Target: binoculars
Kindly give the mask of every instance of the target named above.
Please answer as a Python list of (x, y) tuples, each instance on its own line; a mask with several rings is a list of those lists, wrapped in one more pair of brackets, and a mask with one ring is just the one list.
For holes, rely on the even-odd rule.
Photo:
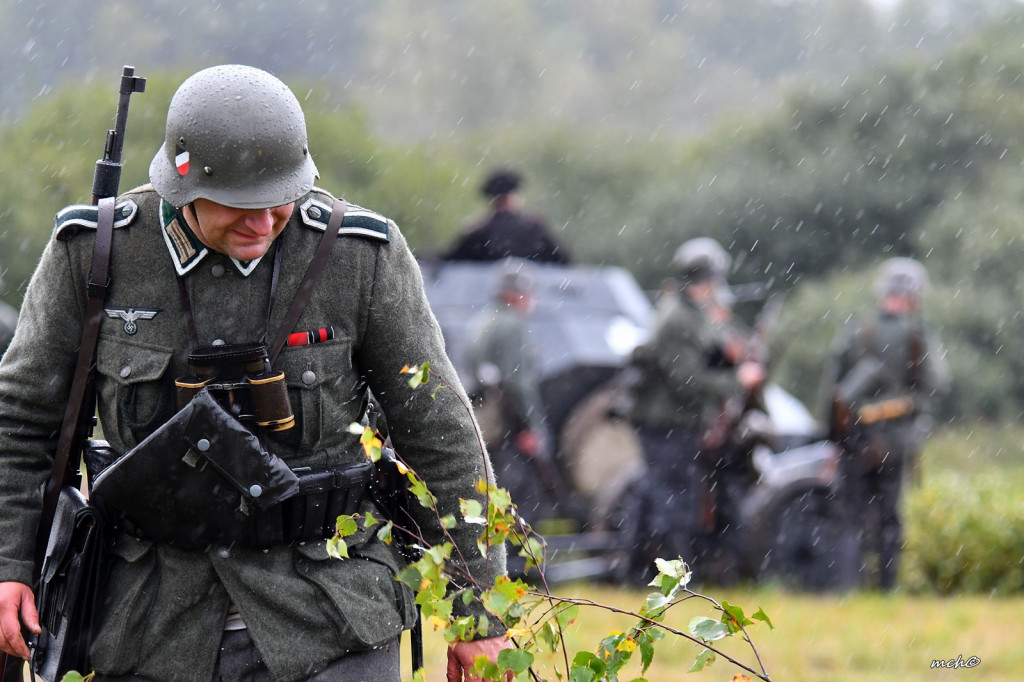
[(266, 345), (262, 343), (248, 343), (197, 347), (192, 350), (187, 359), (192, 373), (176, 380), (178, 410), (182, 409), (203, 389), (208, 390), (222, 406), (242, 422), (249, 422), (272, 431), (284, 431), (294, 426), (295, 420), (288, 396), (284, 372), (272, 370)]

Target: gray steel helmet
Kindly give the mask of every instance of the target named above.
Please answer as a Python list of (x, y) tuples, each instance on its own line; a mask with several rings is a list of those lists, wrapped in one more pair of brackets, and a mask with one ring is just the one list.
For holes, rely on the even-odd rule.
[(494, 298), (499, 301), (509, 294), (514, 296), (532, 294), (535, 288), (535, 281), (528, 263), (516, 260), (510, 260), (501, 264), (498, 270), (494, 290)]
[(685, 283), (705, 281), (709, 279), (724, 279), (731, 264), (731, 257), (717, 241), (708, 237), (700, 237), (686, 241), (677, 249), (672, 261), (672, 265), (680, 279)]
[(894, 257), (883, 262), (879, 267), (873, 287), (876, 297), (880, 299), (889, 296), (898, 296), (918, 300), (924, 296), (930, 285), (929, 278), (926, 268), (919, 262), (911, 258), (903, 257)]
[(239, 65), (223, 65), (202, 70), (188, 78), (177, 90), (168, 108), (165, 141), (150, 165), (150, 179), (158, 194), (176, 207), (185, 206), (200, 197), (234, 208), (267, 208), (291, 203), (310, 191), (318, 173), (308, 148), (305, 121), (301, 106), (292, 92), (282, 81), (260, 69)]

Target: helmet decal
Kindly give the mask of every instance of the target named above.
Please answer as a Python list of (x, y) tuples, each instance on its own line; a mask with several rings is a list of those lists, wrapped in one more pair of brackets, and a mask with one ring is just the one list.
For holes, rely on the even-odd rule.
[(175, 165), (180, 176), (184, 176), (188, 174), (189, 166), (189, 152), (183, 149), (180, 147), (176, 147), (175, 160)]

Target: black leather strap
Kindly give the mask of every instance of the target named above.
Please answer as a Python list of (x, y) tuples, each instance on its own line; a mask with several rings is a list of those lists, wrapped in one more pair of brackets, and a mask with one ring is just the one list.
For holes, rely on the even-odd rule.
[(310, 297), (318, 276), (327, 262), (347, 208), (347, 203), (340, 199), (335, 199), (330, 219), (313, 257), (294, 297), (288, 312), (278, 332), (273, 345), (270, 349), (269, 357), (272, 367)]
[(94, 368), (96, 348), (105, 299), (111, 282), (110, 271), (115, 197), (106, 197), (98, 201), (98, 218), (88, 288), (88, 298), (78, 357), (60, 433), (52, 471), (44, 490), (42, 514), (37, 531), (35, 565), (36, 579), (42, 566), (61, 488), (66, 483), (77, 480), (80, 463), (82, 446), (91, 426), (95, 404)]

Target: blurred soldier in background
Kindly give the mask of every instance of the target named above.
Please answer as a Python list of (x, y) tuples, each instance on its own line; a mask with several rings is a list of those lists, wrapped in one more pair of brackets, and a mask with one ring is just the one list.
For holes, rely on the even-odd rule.
[(488, 450), (491, 456), (498, 484), (507, 489), (527, 521), (550, 517), (558, 501), (553, 493), (559, 489), (560, 481), (548, 480), (556, 475), (551, 459), (550, 441), (541, 398), (535, 347), (528, 326), (528, 319), (534, 307), (535, 283), (522, 261), (510, 260), (499, 267), (493, 306), (482, 310), (470, 324), (466, 363), (472, 375), (467, 381)]
[(552, 238), (547, 223), (541, 217), (522, 210), (523, 202), (518, 190), (522, 183), (522, 176), (514, 170), (499, 169), (490, 173), (480, 190), (490, 203), (490, 214), (471, 225), (443, 258), (450, 260), (491, 261), (511, 257), (564, 264), (570, 260), (566, 250)]
[(865, 572), (874, 574), (872, 582), (885, 591), (895, 587), (902, 537), (900, 510), (901, 492), (905, 476), (931, 430), (931, 411), (938, 396), (949, 389), (950, 377), (940, 342), (926, 330), (918, 309), (929, 284), (924, 265), (910, 258), (892, 258), (881, 264), (874, 286), (877, 309), (858, 318), (841, 331), (833, 344), (832, 355), (823, 377), (823, 397), (829, 404), (831, 437), (841, 444), (844, 452), (840, 462), (840, 496), (848, 529), (843, 538), (842, 585), (851, 588), (865, 583)]
[[(0, 357), (2, 357), (13, 338), (18, 318), (18, 314), (17, 310), (5, 302), (0, 301)], [(4, 290), (2, 277), (0, 279), (0, 291)]]
[(17, 311), (7, 303), (0, 301), (0, 357), (2, 357), (13, 338), (17, 323), (18, 315)]
[(731, 260), (719, 243), (707, 237), (686, 241), (674, 255), (673, 264), (678, 283), (678, 291), (664, 295), (657, 305), (657, 317), (651, 341), (636, 351), (634, 361), (642, 374), (636, 385), (632, 417), (649, 469), (636, 507), (630, 514), (638, 544), (629, 573), (643, 580), (649, 577), (654, 559), (679, 557), (692, 562), (697, 551), (697, 537), (707, 529), (707, 513), (711, 500), (707, 463), (702, 460), (704, 431), (729, 397), (758, 389), (764, 379), (764, 368), (756, 362), (728, 360), (732, 353), (722, 322), (722, 297), (726, 287), (725, 276)]

